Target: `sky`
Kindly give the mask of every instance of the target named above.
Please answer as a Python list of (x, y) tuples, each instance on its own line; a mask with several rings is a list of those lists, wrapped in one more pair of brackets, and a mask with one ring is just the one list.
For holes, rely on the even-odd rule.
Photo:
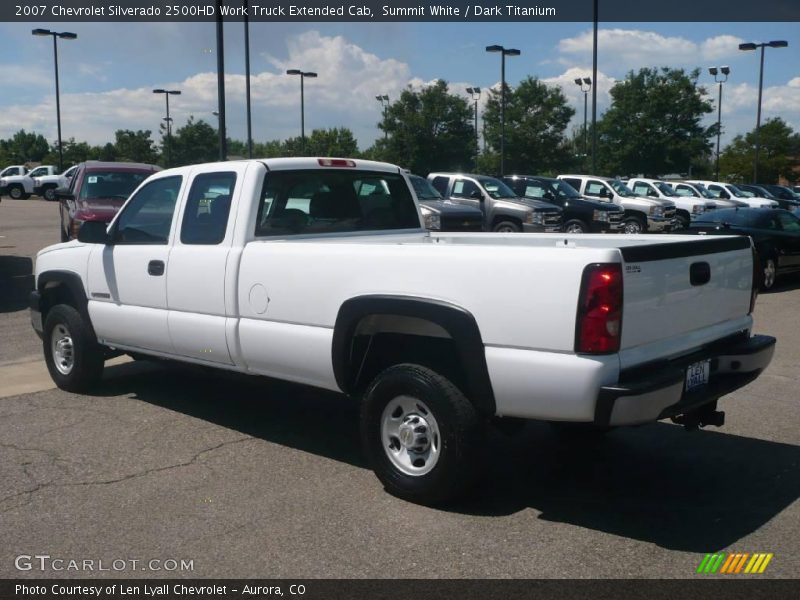
[[(511, 86), (530, 75), (562, 87), (576, 114), (572, 127), (579, 127), (583, 119), (583, 97), (573, 79), (591, 75), (591, 23), (250, 23), (253, 136), (257, 142), (300, 135), (299, 78), (285, 75), (286, 68), (316, 71), (320, 76), (305, 85), (306, 129), (344, 126), (353, 130), (363, 150), (382, 134), (377, 128), (382, 106), (374, 98), (383, 93), (395, 100), (407, 85), (420, 86), (440, 78), (466, 97), (465, 87), (497, 85), (500, 79), (499, 55), (486, 53), (484, 47), (495, 43), (520, 49), (521, 56), (507, 58), (506, 77)], [(86, 140), (95, 145), (113, 140), (115, 129), (150, 129), (156, 139), (160, 120), (164, 117), (164, 96), (151, 93), (153, 88), (181, 89), (183, 95), (170, 98), (171, 117), (179, 128), (191, 114), (216, 126), (217, 109), (215, 23), (0, 23), (0, 139), (22, 129), (43, 134), (52, 142), (56, 137), (52, 41), (29, 33), (34, 26), (78, 33), (78, 39), (59, 41), (62, 139)], [(755, 126), (758, 87), (758, 53), (738, 51), (740, 41), (788, 40), (789, 48), (767, 49), (762, 120), (779, 115), (800, 132), (800, 28), (797, 23), (600, 23), (597, 90), (598, 116), (610, 103), (608, 91), (628, 71), (646, 67), (702, 68), (700, 83), (706, 85), (715, 107), (706, 120), (709, 126), (716, 121), (716, 87), (706, 67), (730, 65), (731, 76), (723, 88), (723, 143)], [(229, 138), (246, 139), (243, 23), (225, 23), (226, 112)]]

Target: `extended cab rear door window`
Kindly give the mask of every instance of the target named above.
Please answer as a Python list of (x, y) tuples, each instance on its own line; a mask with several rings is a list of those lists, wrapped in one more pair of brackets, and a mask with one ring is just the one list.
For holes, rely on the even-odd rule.
[(337, 169), (316, 169), (308, 170), (274, 171), (266, 173), (257, 221), (255, 236), (278, 236), (385, 230), (420, 229), (420, 222), (416, 207), (405, 179), (398, 173), (390, 173)]
[(477, 184), (470, 180), (460, 179), (454, 183), (452, 195), (454, 197), (469, 198), (480, 197), (481, 193), (480, 189)]
[(130, 200), (123, 209), (116, 222), (114, 229), (114, 243), (119, 245), (130, 244), (167, 244), (169, 236), (177, 198), (182, 182), (182, 176), (172, 176), (157, 179), (145, 184)]
[(193, 181), (186, 204), (181, 227), (180, 238), (182, 244), (213, 245), (221, 243), (225, 237), (231, 205), (231, 200), (236, 182), (236, 172), (218, 172), (216, 173), (203, 173), (196, 176)]
[(585, 195), (587, 196), (600, 197), (602, 192), (607, 189), (604, 183), (600, 181), (594, 180), (589, 180), (586, 185)]

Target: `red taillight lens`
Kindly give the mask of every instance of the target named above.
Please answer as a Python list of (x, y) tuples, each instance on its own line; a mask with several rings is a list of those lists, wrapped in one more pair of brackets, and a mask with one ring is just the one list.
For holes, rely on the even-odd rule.
[(317, 160), (319, 165), (325, 167), (347, 167), (351, 168), (356, 167), (355, 161), (346, 159), (341, 159), (321, 158)]
[(575, 348), (576, 352), (597, 354), (617, 352), (620, 348), (623, 296), (622, 270), (620, 264), (594, 264), (586, 267), (583, 274), (578, 307)]
[(748, 314), (753, 314), (754, 309), (760, 286), (761, 286), (762, 280), (764, 274), (760, 266), (760, 259), (757, 251), (754, 245), (751, 246), (753, 263), (750, 305)]

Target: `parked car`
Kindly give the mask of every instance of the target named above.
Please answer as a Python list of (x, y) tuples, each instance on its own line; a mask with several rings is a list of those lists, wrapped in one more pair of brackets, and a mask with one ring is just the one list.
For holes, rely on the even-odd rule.
[(7, 193), (12, 199), (28, 199), (34, 192), (34, 178), (52, 175), (58, 173), (58, 168), (52, 165), (40, 165), (22, 175), (7, 176), (0, 178), (0, 193)]
[(562, 224), (561, 209), (550, 203), (520, 197), (504, 183), (497, 178), (481, 175), (450, 173), (429, 173), (428, 179), (436, 190), (446, 199), (457, 204), (468, 206), (481, 210), (484, 216), (484, 226), (487, 231), (500, 232), (559, 232)]
[(689, 226), (690, 222), (699, 215), (716, 208), (715, 202), (690, 196), (679, 195), (665, 182), (657, 179), (637, 178), (630, 178), (626, 185), (638, 196), (671, 201), (675, 203), (676, 209), (674, 229), (684, 229)]
[(61, 240), (66, 241), (76, 238), (81, 224), (86, 221), (110, 222), (135, 188), (149, 176), (162, 169), (155, 165), (135, 163), (89, 161), (79, 164), (68, 188), (60, 188), (55, 192), (60, 202), (59, 206), (61, 229)]
[(738, 209), (721, 209), (697, 219), (691, 226), (691, 231), (725, 235), (735, 234), (751, 236), (760, 261), (763, 288), (768, 289), (772, 288), (777, 277), (788, 273), (800, 271), (800, 218), (791, 212), (781, 209), (736, 208)]
[(594, 198), (610, 201), (624, 209), (623, 232), (631, 234), (635, 234), (647, 232), (667, 232), (672, 230), (674, 224), (675, 206), (673, 202), (638, 196), (620, 180), (590, 175), (559, 175), (558, 179), (565, 181), (585, 197)]
[(680, 196), (687, 196), (714, 201), (716, 208), (733, 208), (739, 206), (744, 207), (749, 206), (744, 202), (732, 199), (726, 199), (715, 196), (708, 191), (702, 183), (696, 182), (692, 183), (685, 181), (668, 181), (667, 184)]
[(69, 187), (71, 179), (76, 172), (78, 168), (76, 164), (60, 174), (44, 175), (33, 177), (33, 193), (49, 201), (57, 200), (55, 192), (59, 188), (65, 188)]
[(611, 202), (583, 198), (570, 184), (558, 179), (527, 175), (510, 175), (502, 179), (515, 193), (521, 197), (549, 202), (562, 209), (563, 230), (568, 233), (619, 232), (623, 226), (624, 210)]
[(728, 199), (733, 199), (744, 203), (753, 208), (760, 208), (769, 207), (774, 208), (778, 207), (777, 201), (760, 198), (756, 198), (739, 190), (737, 186), (729, 183), (709, 181), (691, 181), (688, 183), (700, 183), (704, 185), (709, 192), (717, 198)]
[[(752, 247), (747, 237), (677, 239), (663, 236), (500, 236), (490, 233), (456, 234), (424, 231), (408, 178), (397, 166), (356, 159), (295, 158), (233, 161), (181, 167), (154, 174), (137, 189), (111, 223), (86, 222), (75, 241), (39, 251), (30, 303), (33, 328), (41, 335), (47, 369), (58, 388), (74, 392), (90, 391), (101, 377), (106, 358), (120, 352), (171, 359), (231, 371), (278, 378), (350, 395), (359, 401), (361, 442), (370, 464), (387, 490), (409, 500), (436, 505), (455, 498), (476, 478), (486, 457), (485, 429), (491, 419), (512, 417), (583, 424), (600, 428), (647, 423), (670, 417), (689, 428), (723, 423), (717, 400), (755, 379), (770, 363), (776, 339), (750, 335), (754, 300)], [(364, 180), (384, 182), (390, 198), (358, 193)]]
[(787, 199), (779, 197), (772, 193), (765, 185), (745, 184), (738, 184), (737, 187), (745, 193), (753, 194), (753, 197), (763, 198), (777, 202), (779, 208), (780, 208), (792, 211), (800, 207), (800, 200), (793, 198)]
[(426, 229), (430, 230), (451, 231), (483, 231), (483, 214), (479, 209), (447, 201), (439, 193), (428, 180), (418, 175), (408, 174), (409, 179), (415, 192)]
[(758, 184), (772, 193), (777, 199), (800, 201), (800, 193), (795, 192), (788, 186), (769, 184)]

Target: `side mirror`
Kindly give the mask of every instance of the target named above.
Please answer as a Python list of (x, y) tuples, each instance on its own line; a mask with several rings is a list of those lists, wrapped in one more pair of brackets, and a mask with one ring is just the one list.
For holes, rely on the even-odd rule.
[(108, 244), (111, 238), (107, 232), (107, 228), (108, 224), (100, 221), (86, 221), (80, 227), (77, 238), (79, 242), (91, 244)]
[(74, 194), (67, 188), (59, 188), (55, 190), (55, 195), (57, 199), (62, 200), (67, 200), (74, 199)]
[(603, 186), (600, 190), (599, 195), (600, 198), (608, 198), (612, 197), (608, 189), (604, 187)]
[(544, 193), (543, 198), (548, 201), (552, 202), (556, 200), (555, 196), (552, 192), (548, 191)]
[(479, 200), (483, 200), (483, 196), (481, 192), (478, 190), (473, 190), (470, 194), (470, 198)]
[(719, 197), (725, 199), (730, 199), (730, 195), (724, 190), (722, 190)]

